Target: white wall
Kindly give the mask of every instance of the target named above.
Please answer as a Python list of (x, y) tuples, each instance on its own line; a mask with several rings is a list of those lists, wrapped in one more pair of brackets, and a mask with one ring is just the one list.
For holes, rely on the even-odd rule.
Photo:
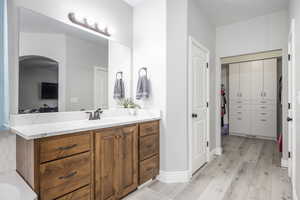
[(216, 131), (215, 133), (216, 122), (214, 113), (215, 109), (215, 103), (216, 95), (214, 91), (216, 86), (215, 83), (215, 60), (216, 38), (216, 30), (214, 25), (210, 22), (209, 18), (204, 15), (202, 9), (198, 5), (196, 0), (189, 0), (188, 13), (188, 34), (194, 38), (200, 43), (207, 48), (210, 52), (210, 63), (209, 67), (210, 73), (210, 108), (209, 108), (211, 112), (210, 117), (210, 150), (214, 149), (216, 146)]
[[(295, 118), (292, 120), (294, 121), (296, 130), (295, 131), (296, 135), (295, 142), (296, 146), (295, 144), (296, 151), (292, 153), (294, 153), (296, 158), (295, 161), (296, 166), (295, 167), (296, 171), (295, 176), (295, 183), (293, 183), (293, 188), (296, 195), (294, 198), (295, 200), (299, 199), (300, 195), (300, 170), (299, 172), (300, 166), (300, 138), (299, 134), (300, 130), (300, 102), (296, 99), (297, 103), (294, 107), (295, 111)], [(295, 56), (293, 57), (295, 64), (295, 77), (300, 74), (300, 40), (298, 36), (300, 35), (300, 1), (298, 0), (291, 0), (290, 3), (290, 24), (292, 19), (296, 20), (295, 21)], [(300, 91), (300, 79), (296, 78), (294, 91), (295, 97), (293, 97), (299, 99)], [(297, 196), (298, 198), (295, 197)]]
[(150, 1), (144, 1), (140, 3), (134, 8), (133, 51), (133, 96), (135, 99), (138, 76), (138, 72), (141, 67), (147, 67), (148, 71), (148, 75), (151, 85), (151, 93), (149, 99), (144, 101), (138, 101), (139, 104), (146, 108), (156, 108), (162, 110), (162, 115), (163, 119), (161, 123), (161, 168), (166, 169), (166, 144), (167, 140), (165, 131), (166, 129), (166, 50), (166, 0), (152, 0)]
[(167, 82), (166, 89), (167, 93), (166, 102), (166, 132), (165, 136), (166, 144), (166, 171), (186, 171), (188, 168), (188, 154), (187, 111), (187, 75), (188, 29), (188, 0), (167, 0), (167, 69), (166, 74)]
[[(18, 95), (18, 84), (17, 79), (13, 78), (15, 74), (18, 74), (18, 34), (17, 11), (16, 6), (21, 6), (57, 19), (66, 23), (70, 23), (67, 17), (68, 13), (72, 11), (94, 19), (97, 21), (103, 21), (114, 30), (112, 39), (129, 47), (132, 47), (132, 33), (133, 29), (132, 24), (133, 11), (131, 7), (121, 0), (92, 0), (88, 1), (76, 0), (45, 0), (41, 1), (31, 0), (8, 0), (8, 16), (9, 14), (8, 23), (9, 24), (8, 31), (9, 56), (8, 60), (10, 76), (9, 81), (10, 95), (10, 113), (16, 113), (18, 103), (13, 98)], [(0, 133), (1, 134), (0, 139), (1, 144), (5, 142), (5, 145), (0, 145), (0, 152), (10, 152), (0, 157), (0, 172), (11, 169), (15, 169), (15, 157), (10, 155), (15, 155), (15, 136)]]
[[(284, 10), (267, 15), (229, 25), (217, 27), (216, 32), (216, 66), (217, 64), (216, 73), (217, 78), (216, 81), (216, 94), (219, 94), (220, 88), (221, 67), (220, 62), (220, 57), (225, 57), (272, 50), (283, 49), (283, 70), (283, 84), (287, 85), (287, 49), (288, 27), (288, 12)], [(284, 119), (283, 128), (283, 141), (284, 151), (283, 158), (287, 160), (287, 143), (288, 139), (287, 126)], [(283, 110), (287, 111), (287, 87), (283, 87), (283, 96), (286, 97), (283, 101)], [(220, 99), (218, 95), (216, 98), (217, 106), (217, 113), (220, 113)], [(217, 137), (217, 146), (221, 145), (220, 137)], [(220, 118), (217, 116), (216, 124), (220, 124)], [(220, 126), (216, 126), (217, 128), (216, 132), (220, 134)], [(286, 119), (287, 114), (285, 111), (283, 118)]]
[(125, 90), (125, 98), (129, 98), (132, 97), (132, 49), (117, 42), (111, 41), (109, 43), (109, 56), (108, 63), (109, 61), (108, 72), (108, 98), (109, 108), (115, 108), (120, 106), (119, 104), (118, 106), (118, 101), (113, 98), (114, 87), (116, 79), (116, 73), (119, 72), (123, 72), (123, 78)]

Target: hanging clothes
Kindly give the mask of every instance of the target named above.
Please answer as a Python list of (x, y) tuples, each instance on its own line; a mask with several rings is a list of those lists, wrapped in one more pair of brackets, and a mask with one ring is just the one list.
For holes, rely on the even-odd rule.
[(226, 95), (226, 90), (224, 84), (222, 84), (221, 87), (221, 126), (224, 127), (224, 117), (226, 114), (226, 106), (227, 102)]

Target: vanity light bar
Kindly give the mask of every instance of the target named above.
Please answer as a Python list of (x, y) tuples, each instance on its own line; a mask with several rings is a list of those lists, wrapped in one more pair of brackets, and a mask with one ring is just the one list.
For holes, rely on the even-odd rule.
[(82, 19), (82, 21), (78, 20), (75, 16), (75, 13), (72, 12), (68, 14), (68, 17), (71, 22), (75, 24), (83, 27), (96, 32), (104, 35), (108, 37), (112, 36), (111, 35), (108, 30), (108, 27), (104, 27), (103, 29), (100, 29), (98, 23), (95, 23), (92, 25), (89, 24), (87, 19), (85, 18)]

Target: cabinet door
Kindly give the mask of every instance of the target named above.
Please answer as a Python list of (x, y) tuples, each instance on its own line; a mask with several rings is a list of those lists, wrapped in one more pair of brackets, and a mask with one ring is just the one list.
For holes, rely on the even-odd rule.
[(241, 98), (240, 97), (240, 77), (239, 73), (240, 69), (239, 64), (230, 64), (229, 69), (229, 98), (232, 100)]
[(120, 194), (120, 198), (123, 197), (133, 191), (138, 187), (138, 134), (138, 130), (137, 126), (129, 126), (131, 127), (126, 127), (122, 128), (122, 132), (120, 142)]
[(264, 60), (264, 79), (263, 77), (264, 83), (264, 99), (271, 100), (276, 100), (277, 94), (277, 60), (275, 59), (267, 59), (269, 60)]
[(120, 129), (107, 129), (102, 131), (96, 132), (96, 136), (95, 141), (96, 145), (95, 160), (95, 192), (96, 199), (101, 200), (118, 200), (119, 183), (119, 179), (120, 175), (118, 170), (118, 166), (120, 166), (119, 159), (119, 138), (121, 135)]
[(262, 100), (263, 98), (263, 61), (254, 61), (252, 62), (251, 71), (251, 100)]
[(251, 80), (251, 70), (252, 62), (243, 62), (245, 63), (240, 63), (240, 81), (240, 98), (244, 100), (250, 100), (251, 98), (251, 86), (250, 88)]

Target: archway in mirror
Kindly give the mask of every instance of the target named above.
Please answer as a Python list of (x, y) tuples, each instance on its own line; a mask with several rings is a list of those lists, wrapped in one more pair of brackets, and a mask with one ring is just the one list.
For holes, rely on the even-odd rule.
[(19, 57), (19, 114), (34, 113), (39, 113), (58, 112), (58, 70), (59, 64), (57, 61), (47, 57), (35, 55), (28, 55)]

